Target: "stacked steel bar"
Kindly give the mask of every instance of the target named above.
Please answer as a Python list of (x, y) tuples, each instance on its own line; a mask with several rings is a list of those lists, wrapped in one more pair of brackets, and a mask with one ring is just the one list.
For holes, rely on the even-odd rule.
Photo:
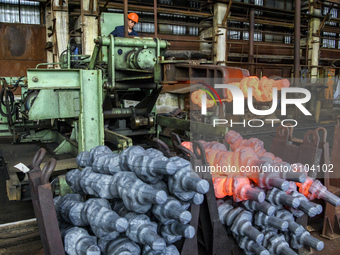
[[(139, 146), (131, 146), (120, 154), (114, 154), (107, 146), (98, 146), (87, 152), (80, 153), (77, 158), (78, 165), (83, 168), (69, 171), (66, 176), (66, 180), (76, 194), (69, 194), (63, 197), (55, 197), (55, 205), (61, 230), (63, 234), (66, 252), (70, 251), (74, 254), (91, 254), (98, 251), (102, 254), (161, 254), (179, 254), (173, 243), (184, 237), (191, 238), (195, 235), (195, 230), (189, 223), (191, 219), (191, 213), (187, 210), (190, 204), (202, 204), (204, 195), (209, 189), (209, 183), (205, 180), (200, 179), (192, 170), (190, 162), (178, 157), (166, 158), (161, 152), (154, 149), (145, 150)], [(91, 198), (85, 201), (84, 195)]]
[[(308, 246), (319, 251), (324, 247), (323, 242), (311, 236), (309, 232), (295, 222), (295, 219), (305, 214), (312, 217), (322, 212), (322, 206), (309, 201), (316, 198), (325, 200), (334, 206), (340, 205), (340, 198), (329, 192), (318, 180), (314, 180), (308, 177), (303, 165), (297, 163), (290, 165), (264, 149), (263, 142), (256, 138), (243, 139), (241, 135), (234, 131), (229, 131), (226, 136), (226, 142), (230, 144), (232, 151), (228, 151), (224, 145), (215, 141), (211, 142), (200, 141), (205, 149), (206, 156), (210, 166), (214, 166), (213, 181), (216, 197), (227, 199), (218, 201), (220, 220), (235, 237), (240, 246), (246, 253), (257, 254), (296, 254), (294, 250), (304, 246)], [(263, 170), (263, 166), (270, 168), (282, 166), (287, 170), (280, 172), (274, 171), (257, 171), (249, 173), (242, 172), (241, 167), (253, 166)], [(227, 165), (236, 167), (236, 171), (220, 171)], [(192, 150), (191, 143), (186, 143), (182, 145)], [(258, 197), (262, 191), (266, 201)]]

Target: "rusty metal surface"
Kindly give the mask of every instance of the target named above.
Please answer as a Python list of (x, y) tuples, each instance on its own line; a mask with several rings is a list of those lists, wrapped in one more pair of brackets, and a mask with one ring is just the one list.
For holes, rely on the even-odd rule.
[[(297, 158), (297, 162), (309, 165), (309, 167), (313, 167), (311, 166), (317, 167), (320, 163), (320, 162), (322, 151), (323, 150), (319, 149), (319, 144), (320, 138), (317, 132), (313, 130), (308, 130), (305, 135), (304, 138), (303, 143), (299, 146), (299, 150)], [(318, 171), (309, 171), (308, 175), (313, 178), (316, 178), (317, 172)]]
[[(332, 206), (328, 203), (326, 203), (324, 222), (323, 226), (322, 235), (324, 237), (331, 240), (335, 239), (340, 238), (340, 208)], [(337, 156), (340, 154), (340, 120), (339, 115), (337, 119), (337, 124), (335, 125), (334, 132), (332, 152), (332, 157), (331, 162), (334, 167), (334, 172), (340, 172), (340, 157)], [(325, 185), (330, 191), (336, 195), (340, 195), (340, 178), (331, 178), (330, 173), (326, 172), (325, 175)], [(324, 155), (328, 153), (326, 148)], [(328, 162), (330, 161), (325, 161)]]
[[(0, 149), (3, 154), (4, 162), (6, 163), (6, 167), (5, 171), (9, 178), (6, 182), (7, 195), (10, 200), (29, 200), (28, 184), (27, 173), (26, 175), (14, 167), (14, 166), (20, 162), (28, 166), (31, 162), (34, 155), (36, 151), (40, 148), (39, 145), (32, 143), (21, 143), (13, 144), (9, 141), (5, 142), (3, 139), (0, 143)], [(54, 155), (53, 150), (59, 145), (55, 143), (45, 144), (44, 145), (47, 150), (47, 154), (44, 160), (45, 161), (52, 157), (56, 157), (58, 161), (55, 171), (65, 171), (65, 169), (71, 169), (76, 168), (77, 164), (76, 165), (75, 158), (70, 154), (66, 154)], [(7, 217), (0, 212), (0, 218), (3, 219)], [(46, 162), (41, 162), (41, 166), (42, 168)], [(14, 202), (12, 201), (12, 205)]]
[(37, 63), (46, 62), (46, 52), (45, 48), (46, 40), (46, 27), (43, 25), (33, 25), (5, 23), (0, 23), (0, 61), (1, 67), (0, 72), (0, 76), (21, 76), (26, 75), (26, 69), (35, 67)]
[[(210, 173), (196, 172), (200, 177), (206, 179), (210, 185), (209, 191), (204, 195), (205, 199), (201, 206), (191, 205), (191, 209), (192, 219), (190, 224), (195, 227), (196, 233), (194, 239), (185, 239), (181, 253), (182, 255), (193, 254), (198, 254), (198, 245), (197, 241), (198, 225), (198, 221), (200, 222), (201, 228), (200, 236), (203, 237), (205, 253), (210, 254), (222, 255), (223, 254), (232, 254), (232, 250), (236, 247), (238, 247), (228, 235), (219, 218), (216, 199), (212, 181), (212, 177)], [(171, 139), (175, 150), (177, 154), (186, 159), (190, 160), (194, 168), (197, 166), (208, 166), (207, 157), (206, 159), (204, 148), (201, 143), (195, 141), (193, 144), (193, 151), (190, 150), (182, 146), (179, 136), (175, 133), (171, 133)]]
[(276, 130), (276, 134), (272, 141), (272, 143), (270, 151), (271, 152), (275, 155), (290, 163), (296, 163), (299, 147), (293, 144), (289, 143), (290, 135), (290, 131), (288, 127), (284, 127), (280, 125)]
[(32, 201), (36, 217), (39, 231), (42, 243), (44, 248), (45, 254), (65, 254), (59, 229), (56, 213), (54, 206), (53, 196), (51, 186), (49, 182), (49, 178), (51, 175), (56, 164), (56, 160), (52, 158), (47, 162), (42, 170), (40, 170), (40, 164), (42, 160), (46, 153), (46, 150), (40, 149), (36, 154), (33, 160), (32, 166), (32, 170), (28, 172), (28, 179), (29, 179)]
[[(279, 126), (276, 131), (276, 135), (273, 139), (271, 149), (270, 151), (276, 156), (281, 158), (285, 161), (292, 164), (295, 163), (300, 163), (309, 165), (309, 167), (317, 167), (320, 163), (322, 151), (319, 147), (319, 143), (320, 139), (317, 131), (309, 130), (305, 133), (303, 141), (300, 145), (294, 145), (292, 142), (298, 140), (293, 137), (293, 127), (285, 127)], [(310, 171), (309, 173), (312, 178), (315, 178), (317, 174), (317, 171)]]
[[(211, 231), (208, 231), (209, 227), (208, 225), (205, 230), (204, 228), (202, 232), (209, 235), (208, 239), (211, 243), (206, 247), (209, 247), (209, 251), (211, 250), (212, 254), (218, 255), (227, 254), (232, 254), (232, 250), (231, 247), (236, 244), (228, 236), (226, 230), (220, 221), (217, 206), (216, 198), (214, 190), (214, 186), (212, 182), (212, 177), (210, 172), (202, 173), (204, 172), (199, 172), (200, 177), (206, 179), (209, 183), (209, 191), (204, 195), (205, 197), (204, 203), (201, 206), (201, 210), (206, 212), (206, 217), (208, 214), (209, 220), (202, 218), (200, 222), (207, 221), (210, 225)], [(193, 145), (193, 149), (196, 159), (193, 167), (200, 166), (209, 166), (209, 163), (207, 161), (205, 150), (202, 144), (194, 140)]]

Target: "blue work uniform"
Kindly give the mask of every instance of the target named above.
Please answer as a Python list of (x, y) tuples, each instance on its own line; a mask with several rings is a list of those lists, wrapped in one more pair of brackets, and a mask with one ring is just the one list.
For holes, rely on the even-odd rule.
[[(111, 32), (110, 34), (111, 34), (115, 37), (124, 37), (124, 26), (117, 26), (114, 31)], [(129, 32), (128, 35), (131, 36), (139, 36), (137, 32), (133, 29), (132, 28), (132, 32)]]

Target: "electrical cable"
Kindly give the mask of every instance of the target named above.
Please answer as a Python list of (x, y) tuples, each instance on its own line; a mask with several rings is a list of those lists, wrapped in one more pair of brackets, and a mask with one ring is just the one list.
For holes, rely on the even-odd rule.
[[(23, 76), (16, 81), (15, 85), (11, 87), (4, 78), (0, 78), (2, 82), (2, 88), (0, 92), (0, 114), (4, 117), (6, 117), (9, 125), (10, 126), (14, 125), (13, 124), (12, 116), (13, 117), (15, 113), (15, 106), (14, 93), (12, 92), (15, 92), (19, 86), (20, 81), (25, 77)], [(5, 108), (5, 111), (2, 110), (2, 104)]]

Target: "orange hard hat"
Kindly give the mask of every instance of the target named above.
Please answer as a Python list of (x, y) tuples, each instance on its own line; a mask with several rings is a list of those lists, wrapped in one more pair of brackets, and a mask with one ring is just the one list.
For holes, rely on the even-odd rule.
[(129, 17), (127, 18), (135, 22), (136, 23), (138, 23), (138, 18), (139, 18), (137, 14), (135, 13), (130, 13), (130, 15), (129, 13), (127, 17)]

